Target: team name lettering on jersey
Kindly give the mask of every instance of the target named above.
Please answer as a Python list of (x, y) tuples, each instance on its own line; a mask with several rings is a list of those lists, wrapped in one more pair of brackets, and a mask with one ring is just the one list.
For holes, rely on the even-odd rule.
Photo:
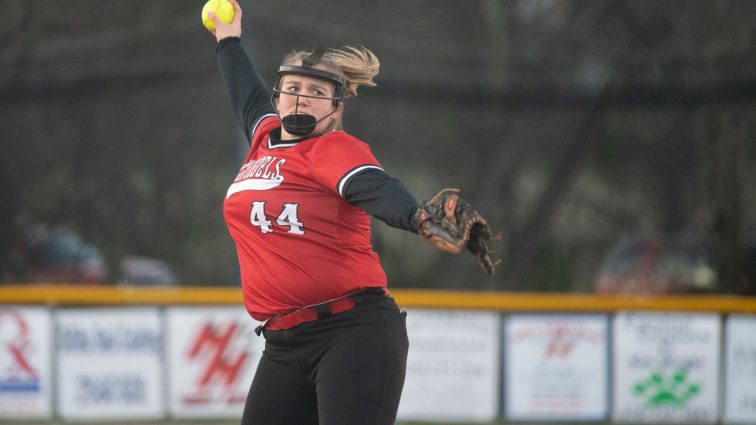
[(233, 184), (229, 187), (226, 198), (238, 192), (249, 190), (269, 190), (278, 186), (284, 181), (284, 177), (281, 172), (281, 168), (286, 161), (285, 159), (280, 159), (274, 156), (264, 156), (262, 157), (245, 163), (241, 168), (235, 179)]

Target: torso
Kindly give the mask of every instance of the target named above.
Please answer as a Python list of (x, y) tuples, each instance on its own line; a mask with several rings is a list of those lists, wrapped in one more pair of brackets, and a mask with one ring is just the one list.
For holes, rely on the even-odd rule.
[(270, 144), (270, 132), (281, 126), (278, 117), (270, 116), (262, 119), (253, 133), (251, 150), (239, 173), (229, 189), (224, 204), (224, 214), (229, 231), (237, 246), (245, 306), (252, 316), (259, 320), (339, 297), (366, 287), (386, 287), (386, 277), (370, 244), (370, 217), (360, 209), (346, 202), (339, 193), (339, 183), (350, 171), (360, 167), (381, 167), (365, 143), (341, 131), (292, 143)]

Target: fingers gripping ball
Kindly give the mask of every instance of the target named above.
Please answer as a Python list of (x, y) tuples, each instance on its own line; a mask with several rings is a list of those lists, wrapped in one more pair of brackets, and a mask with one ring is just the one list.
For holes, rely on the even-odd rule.
[(494, 263), (489, 256), (490, 250), (488, 246), (489, 241), (501, 239), (500, 235), (494, 237), (486, 220), (466, 201), (459, 197), (459, 189), (444, 189), (432, 198), (421, 205), (414, 216), (418, 227), (418, 232), (425, 241), (443, 251), (456, 254), (460, 253), (466, 249), (476, 257), (482, 269), (492, 276), (499, 261)]
[(229, 23), (233, 20), (234, 14), (234, 6), (227, 0), (208, 0), (203, 7), (201, 15), (203, 24), (205, 27), (211, 31), (215, 31), (215, 25), (208, 15), (211, 12), (215, 13), (222, 22)]

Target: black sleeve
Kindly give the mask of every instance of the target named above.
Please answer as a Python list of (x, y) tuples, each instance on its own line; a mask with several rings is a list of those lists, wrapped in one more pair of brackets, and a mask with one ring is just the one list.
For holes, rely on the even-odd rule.
[(221, 40), (216, 47), (219, 67), (227, 88), (232, 108), (237, 119), (244, 131), (249, 142), (253, 127), (264, 115), (276, 113), (270, 101), (270, 96), (259, 74), (245, 52), (238, 37), (229, 37)]
[(377, 218), (393, 227), (417, 233), (417, 227), (413, 216), (419, 205), (416, 200), (399, 180), (388, 175), (384, 171), (376, 169), (368, 169), (351, 177), (343, 191), (345, 200), (362, 209), (370, 215)]

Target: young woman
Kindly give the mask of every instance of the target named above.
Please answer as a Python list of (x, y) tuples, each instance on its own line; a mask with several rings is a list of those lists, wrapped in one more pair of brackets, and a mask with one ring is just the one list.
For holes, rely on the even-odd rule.
[(386, 277), (376, 254), (371, 250), (370, 215), (396, 227), (417, 233), (418, 202), (399, 181), (387, 175), (366, 144), (340, 129), (345, 100), (357, 95), (358, 86), (374, 86), (373, 79), (380, 69), (377, 57), (366, 48), (316, 49), (311, 52), (295, 52), (285, 57), (271, 97), (240, 44), (242, 9), (232, 0), (235, 11), (234, 21), (226, 25), (213, 15), (219, 65), (236, 116), (250, 143), (250, 152), (225, 197), (224, 213), (228, 229), (237, 246), (245, 306), (252, 317), (265, 323), (259, 328), (267, 343), (251, 387), (243, 415), (242, 424), (267, 425), (367, 425), (394, 424), (404, 380), (408, 345), (404, 315), (388, 294)]

